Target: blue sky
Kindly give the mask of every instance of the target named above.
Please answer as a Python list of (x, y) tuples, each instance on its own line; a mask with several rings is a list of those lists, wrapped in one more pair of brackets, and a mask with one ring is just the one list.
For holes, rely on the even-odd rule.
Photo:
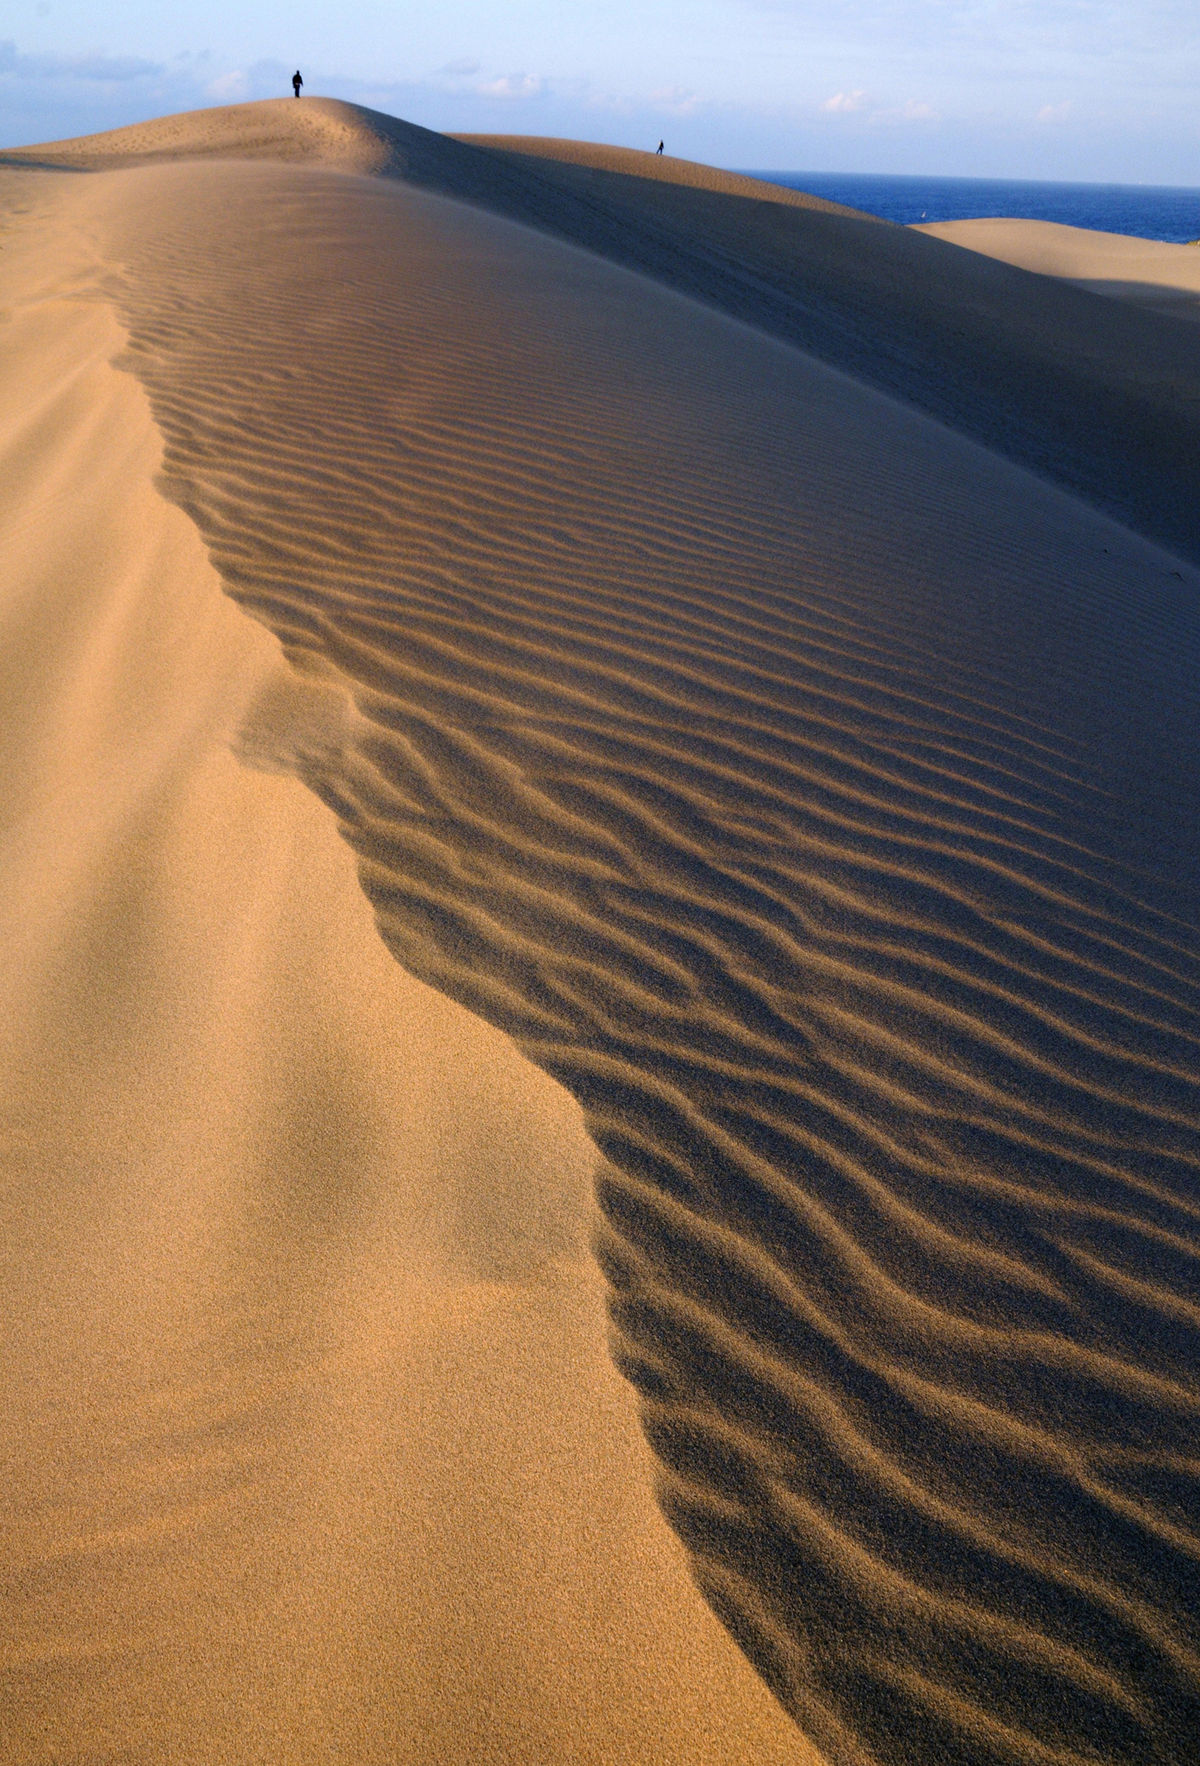
[(285, 94), (293, 66), (302, 67), (308, 92), (348, 98), (439, 129), (567, 135), (645, 147), (662, 138), (680, 155), (741, 168), (882, 171), (1200, 184), (1200, 9), (1195, 0), (691, 0), (557, 0), (458, 0), (407, 10), (381, 0), (335, 5), (325, 0), (161, 4), (161, 0), (124, 0), (119, 8), (89, 0), (6, 0), (0, 55), (0, 146), (32, 143), (211, 104)]

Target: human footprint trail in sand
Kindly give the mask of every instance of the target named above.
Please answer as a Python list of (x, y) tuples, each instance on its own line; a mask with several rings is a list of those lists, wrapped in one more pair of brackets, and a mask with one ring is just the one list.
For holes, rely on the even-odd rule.
[(1200, 1719), (1197, 1613), (1198, 1045), (1196, 572), (1015, 467), (787, 347), (599, 259), (445, 198), (340, 171), (228, 163), (114, 173), (106, 239), (130, 351), (166, 439), (164, 488), (194, 518), (231, 593), (274, 631), (301, 672), (347, 686), (357, 710), (339, 742), (294, 744), (296, 769), (338, 814), (387, 944), (405, 967), (499, 1026), (578, 1098), (608, 1165), (598, 1187), (618, 1361), (640, 1392), (666, 1512), (711, 1603), (801, 1727), (837, 1762), (1184, 1766)]

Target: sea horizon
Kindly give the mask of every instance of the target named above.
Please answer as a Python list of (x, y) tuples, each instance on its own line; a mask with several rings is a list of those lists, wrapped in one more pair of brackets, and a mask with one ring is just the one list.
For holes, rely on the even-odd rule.
[(918, 175), (755, 170), (745, 174), (794, 188), (906, 225), (988, 217), (1040, 220), (1174, 243), (1200, 241), (1200, 187), (1101, 182), (1000, 179)]

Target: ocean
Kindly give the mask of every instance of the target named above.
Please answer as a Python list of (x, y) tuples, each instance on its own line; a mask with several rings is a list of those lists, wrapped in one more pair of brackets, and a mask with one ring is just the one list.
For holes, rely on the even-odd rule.
[(1135, 185), (1027, 181), (847, 173), (758, 171), (751, 174), (904, 224), (999, 216), (1034, 219), (1170, 242), (1188, 242), (1200, 239), (1200, 189)]

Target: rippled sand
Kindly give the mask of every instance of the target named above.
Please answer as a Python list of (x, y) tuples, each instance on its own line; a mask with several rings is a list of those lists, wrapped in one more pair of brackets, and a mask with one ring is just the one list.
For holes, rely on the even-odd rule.
[[(361, 1255), (359, 1160), (326, 1093), (294, 1083), (305, 1128), (288, 1163), (268, 1116), (252, 1167), (271, 1195), (253, 1257), (285, 1272), (266, 1305), (274, 1368), (320, 1367), (319, 1427), (285, 1413), (250, 1430), (281, 1456), (389, 1413), (360, 1528), (344, 1462), (281, 1543), (271, 1472), (262, 1511), (238, 1507), (238, 1552), (317, 1594), (275, 1630), (298, 1669), (217, 1651), (193, 1586), (167, 1563), (148, 1649), (198, 1648), (227, 1730), (162, 1758), (324, 1758), (359, 1710), (429, 1710), (428, 1728), (371, 1729), (380, 1758), (548, 1760), (566, 1745), (546, 1711), (568, 1699), (588, 1758), (849, 1762), (1186, 1766), (1200, 1722), (1198, 1273), (1197, 613), (1194, 360), (1186, 326), (789, 193), (575, 146), (454, 142), (346, 106), (242, 106), (40, 153), (94, 176), (11, 169), (4, 181), (43, 206), (12, 223), (37, 264), (39, 215), (89, 244), (84, 294), (117, 314), (164, 443), (159, 521), (203, 540), (221, 583), (283, 646), (205, 729), (230, 793), (273, 791), (313, 824), (287, 881), (285, 924), (361, 920), (348, 852), (384, 940), (354, 942), (379, 982), (369, 1031), (356, 1006), (322, 1070), (345, 1088), (422, 981), (419, 1009), (462, 1047), (419, 1057), (442, 1083), (414, 1093), (407, 1041), (372, 1088), (373, 1205), (401, 1218), (374, 1242), (369, 1291), (386, 1310), (466, 1233), (471, 1248), (432, 1334), (400, 1330), (356, 1375), (291, 1324), (296, 1251), (279, 1243), (318, 1144), (340, 1148), (299, 1290), (335, 1336), (358, 1314), (329, 1262)], [(147, 1263), (127, 1234), (144, 1216), (119, 1146), (47, 1188), (45, 1152), (15, 1195), (68, 1225), (75, 1284), (138, 1286)], [(431, 1118), (456, 1134), (466, 1076), (509, 1068), (555, 1155), (516, 1153), (491, 1187), (457, 1145), (431, 1171), (410, 1156)], [(639, 1507), (635, 1548), (622, 1559), (592, 1537), (651, 1477), (601, 1356), (583, 1191), (591, 1144), (600, 1150), (594, 1247), (608, 1284), (614, 1358), (637, 1394), (666, 1531)], [(516, 1354), (525, 1411), (590, 1393), (593, 1421), (548, 1424), (558, 1478), (510, 1515), (513, 1398), (485, 1370)], [(304, 990), (342, 991), (313, 931), (287, 960), (301, 1003), (274, 994), (220, 1037), (226, 1069), (242, 1071), (287, 1027), (324, 1022)], [(37, 1726), (66, 1708), (22, 1587), (16, 1637), (31, 1662), (18, 1758), (53, 1759)], [(70, 1380), (39, 1423), (70, 1443), (69, 1402), (111, 1423), (142, 1374)], [(232, 970), (220, 944), (271, 864), (251, 854), (198, 942), (214, 990)], [(21, 1392), (67, 1327), (40, 1322), (50, 1261), (32, 1254)], [(117, 1194), (92, 1269), (58, 1185)], [(79, 1443), (29, 1451), (26, 1527), (51, 1457), (92, 1501), (97, 1474)], [(106, 920), (55, 972), (90, 985), (115, 948)], [(614, 1729), (589, 1685), (574, 1638), (603, 1633)], [(167, 680), (139, 633), (108, 622), (104, 653)], [(517, 1109), (502, 1089), (466, 1105), (476, 1147)], [(551, 1623), (562, 1602), (587, 1605), (601, 1563), (610, 1577), (594, 1632)], [(551, 1323), (531, 1363), (513, 1315), (533, 1292)], [(218, 810), (182, 818), (223, 867), (231, 843)], [(336, 905), (314, 906), (309, 850), (341, 876)], [(178, 715), (192, 614), (181, 612), (168, 703)], [(144, 1015), (143, 943), (133, 940), (123, 1000)], [(674, 1539), (741, 1659), (678, 1577)], [(490, 1445), (452, 1477), (449, 1428)], [(79, 1110), (122, 1092), (84, 1063)], [(355, 1631), (353, 1664), (323, 1643), (334, 1612)], [(117, 1703), (134, 1645), (93, 1677)], [(153, 1088), (169, 1114), (191, 1068), (184, 1059)], [(62, 1609), (48, 1544), (27, 1574)], [(226, 1587), (216, 1605), (244, 1628), (254, 1606)], [(527, 1557), (539, 1525), (556, 1539), (544, 1574)], [(171, 1459), (194, 1478), (204, 1445), (188, 1436)], [(168, 1261), (160, 1310), (172, 1318), (180, 1265)], [(75, 994), (46, 1019), (70, 1042)], [(433, 1501), (452, 1539), (409, 1518)], [(271, 644), (243, 620), (237, 644)]]

